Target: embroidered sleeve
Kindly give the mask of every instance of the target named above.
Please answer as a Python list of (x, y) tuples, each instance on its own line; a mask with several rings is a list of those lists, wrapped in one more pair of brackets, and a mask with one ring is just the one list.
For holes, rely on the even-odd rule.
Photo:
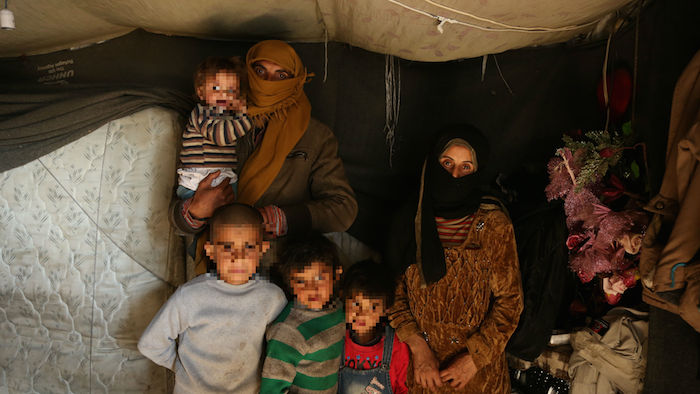
[[(420, 331), (412, 313), (410, 309), (406, 286), (407, 276), (404, 272), (396, 287), (394, 304), (392, 306), (389, 312), (390, 324), (396, 330), (396, 334), (400, 340), (404, 341), (414, 334), (419, 334)], [(416, 267), (414, 265), (408, 268), (411, 269)]]

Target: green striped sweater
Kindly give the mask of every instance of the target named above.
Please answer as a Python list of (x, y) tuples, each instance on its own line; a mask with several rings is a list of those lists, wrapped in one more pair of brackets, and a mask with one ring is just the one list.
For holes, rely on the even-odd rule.
[(281, 313), (277, 319), (267, 330), (267, 355), (264, 363), (262, 375), (261, 393), (337, 393), (337, 377), (345, 330), (345, 317), (341, 307), (319, 311), (295, 307), (291, 301)]

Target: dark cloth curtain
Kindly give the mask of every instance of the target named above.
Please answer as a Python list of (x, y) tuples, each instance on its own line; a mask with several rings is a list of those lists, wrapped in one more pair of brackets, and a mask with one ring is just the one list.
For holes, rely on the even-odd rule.
[(550, 203), (517, 220), (514, 226), (524, 293), (524, 307), (517, 329), (508, 344), (506, 350), (517, 357), (530, 361), (538, 357), (547, 345), (553, 329), (563, 300), (568, 271), (568, 251), (565, 244), (568, 233), (561, 203)]
[(389, 221), (387, 240), (385, 247), (382, 251), (384, 262), (389, 268), (393, 274), (395, 278), (400, 277), (408, 266), (416, 262), (415, 221), (415, 217), (417, 206), (417, 192), (415, 201), (407, 202), (401, 205)]
[(6, 91), (0, 95), (0, 166), (0, 172), (20, 166), (61, 147), (85, 135), (112, 120), (126, 116), (151, 106), (161, 106), (173, 109), (185, 115), (190, 111), (194, 104), (188, 96), (176, 90), (148, 87), (139, 87), (77, 86), (68, 86), (29, 88), (25, 86), (21, 88), (2, 88)]

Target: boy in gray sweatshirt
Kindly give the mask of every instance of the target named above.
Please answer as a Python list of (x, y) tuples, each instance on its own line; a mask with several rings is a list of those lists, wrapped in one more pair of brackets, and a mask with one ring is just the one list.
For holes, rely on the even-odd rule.
[(282, 289), (266, 280), (256, 276), (261, 257), (269, 248), (269, 243), (262, 241), (262, 217), (256, 209), (243, 204), (233, 204), (218, 209), (211, 221), (211, 241), (205, 244), (205, 252), (216, 263), (218, 275), (204, 274), (180, 286), (155, 316), (143, 334), (138, 344), (139, 351), (157, 364), (173, 370), (176, 376), (174, 393), (201, 393), (218, 392), (257, 393), (260, 388), (260, 372), (264, 337), (266, 328), (277, 316), (287, 303)]

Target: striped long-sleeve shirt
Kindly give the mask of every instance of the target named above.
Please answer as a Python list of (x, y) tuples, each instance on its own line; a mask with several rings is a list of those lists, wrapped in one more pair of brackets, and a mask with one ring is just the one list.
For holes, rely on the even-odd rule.
[(252, 129), (252, 125), (249, 119), (245, 114), (233, 116), (216, 114), (198, 103), (191, 113), (182, 140), (182, 148), (180, 154), (181, 166), (185, 168), (201, 167), (210, 168), (232, 168), (237, 171), (238, 158), (236, 152), (236, 141)]
[(464, 217), (455, 219), (447, 219), (440, 217), (435, 217), (436, 224), (439, 238), (444, 247), (459, 247), (465, 240), (474, 218), (473, 213)]
[(315, 311), (296, 307), (290, 302), (267, 332), (267, 355), (263, 365), (261, 393), (283, 393), (287, 392), (302, 393), (337, 393), (338, 372), (345, 331), (345, 318), (342, 308), (338, 307), (330, 310)]

